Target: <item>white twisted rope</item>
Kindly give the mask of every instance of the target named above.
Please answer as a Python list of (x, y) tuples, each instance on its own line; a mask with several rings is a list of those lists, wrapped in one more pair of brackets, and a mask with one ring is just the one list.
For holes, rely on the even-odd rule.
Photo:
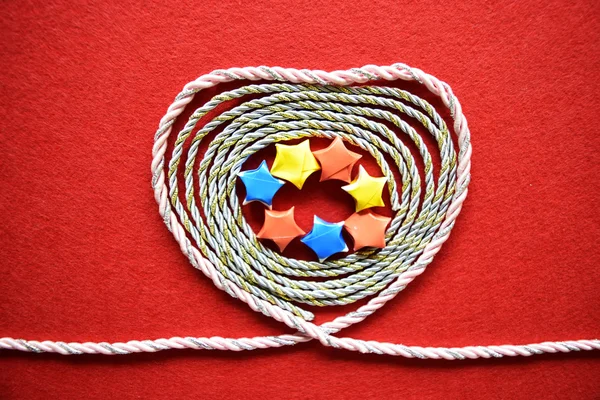
[[(64, 354), (125, 354), (173, 349), (248, 350), (287, 346), (316, 339), (323, 345), (353, 351), (401, 356), (409, 358), (458, 360), (600, 349), (600, 340), (552, 342), (524, 345), (474, 346), (455, 348), (409, 346), (333, 336), (338, 332), (365, 319), (393, 298), (425, 270), (448, 237), (467, 194), (471, 156), (470, 133), (459, 102), (447, 84), (420, 70), (400, 63), (385, 67), (370, 65), (345, 71), (300, 70), (277, 67), (248, 67), (214, 71), (187, 84), (160, 121), (153, 150), (152, 183), (160, 214), (192, 265), (210, 278), (218, 288), (248, 304), (251, 309), (271, 317), (296, 330), (298, 334), (250, 338), (194, 337), (133, 341), (122, 343), (72, 343), (0, 338), (0, 348), (40, 353), (49, 352)], [(335, 261), (320, 263), (288, 259), (263, 247), (243, 218), (234, 190), (236, 175), (249, 155), (272, 143), (308, 136), (339, 137), (368, 151), (376, 160), (388, 178), (391, 202), (395, 215), (386, 234), (386, 248), (376, 252), (360, 252)], [(173, 123), (198, 91), (232, 80), (266, 80), (280, 83), (250, 85), (219, 94), (194, 112), (176, 139), (172, 155), (166, 165), (165, 154)], [(451, 134), (443, 120), (429, 103), (405, 91), (383, 86), (350, 86), (377, 80), (392, 80), (418, 81), (439, 98), (450, 111), (459, 152), (455, 152)], [(215, 117), (196, 133), (191, 142), (185, 164), (185, 205), (180, 201), (177, 173), (185, 143), (200, 119), (222, 103), (251, 94), (254, 98)], [(314, 316), (295, 303), (323, 306), (348, 304), (375, 294), (365, 305), (350, 313), (318, 326), (310, 322)], [(437, 182), (431, 157), (420, 135), (397, 114), (403, 114), (419, 122), (437, 141), (441, 160)], [(194, 170), (199, 144), (204, 137), (224, 123), (229, 124), (214, 138), (199, 165), (198, 174), (202, 211), (196, 205), (194, 189)], [(421, 179), (412, 154), (384, 122), (394, 124), (413, 141), (424, 163), (424, 193), (421, 201)], [(401, 174), (402, 184), (399, 189), (385, 157), (391, 158)], [(296, 280), (292, 277), (336, 277), (340, 275), (344, 278), (325, 281)]]

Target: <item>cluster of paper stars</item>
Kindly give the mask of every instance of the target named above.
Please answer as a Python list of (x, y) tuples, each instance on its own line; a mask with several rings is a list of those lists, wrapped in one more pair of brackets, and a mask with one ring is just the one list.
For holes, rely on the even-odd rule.
[[(262, 202), (266, 207), (264, 224), (257, 235), (259, 239), (272, 240), (282, 252), (294, 238), (302, 236), (301, 241), (311, 248), (321, 262), (336, 253), (349, 251), (342, 234), (343, 228), (352, 236), (355, 251), (365, 247), (385, 248), (385, 232), (390, 218), (375, 213), (369, 208), (384, 206), (382, 194), (387, 178), (370, 176), (363, 167), (359, 166), (358, 176), (352, 181), (352, 168), (362, 156), (347, 149), (341, 138), (336, 138), (327, 148), (311, 152), (309, 139), (295, 145), (276, 144), (276, 157), (270, 170), (264, 160), (256, 170), (244, 171), (238, 174), (246, 189), (244, 204), (254, 201)], [(326, 221), (315, 215), (312, 230), (307, 234), (297, 224), (294, 217), (294, 207), (284, 211), (271, 210), (273, 198), (287, 180), (301, 190), (308, 176), (321, 169), (321, 181), (333, 179), (349, 183), (341, 188), (354, 198), (356, 212), (344, 221), (335, 223)]]

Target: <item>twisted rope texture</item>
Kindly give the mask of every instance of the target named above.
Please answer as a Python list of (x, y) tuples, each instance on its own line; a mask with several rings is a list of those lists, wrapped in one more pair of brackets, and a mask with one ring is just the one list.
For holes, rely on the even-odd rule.
[[(152, 166), (154, 194), (163, 220), (194, 267), (202, 271), (218, 288), (243, 301), (253, 310), (264, 314), (294, 329), (297, 334), (251, 338), (193, 337), (107, 343), (72, 343), (1, 338), (0, 348), (33, 352), (54, 352), (62, 354), (125, 354), (183, 348), (238, 351), (280, 347), (315, 340), (326, 346), (367, 353), (386, 354), (410, 358), (458, 360), (600, 349), (599, 340), (552, 342), (524, 345), (472, 346), (456, 348), (410, 346), (335, 336), (341, 330), (362, 321), (392, 299), (426, 269), (449, 236), (467, 194), (471, 156), (470, 133), (459, 102), (448, 85), (423, 71), (400, 64), (385, 67), (370, 65), (345, 71), (301, 70), (277, 67), (248, 67), (214, 71), (187, 84), (161, 120), (155, 136)], [(250, 155), (273, 143), (314, 136), (332, 139), (339, 137), (370, 152), (388, 179), (391, 205), (395, 214), (386, 235), (386, 247), (376, 252), (359, 252), (338, 260), (321, 263), (289, 259), (262, 246), (244, 219), (234, 190), (237, 173)], [(219, 94), (194, 112), (176, 138), (170, 159), (165, 157), (173, 123), (199, 91), (233, 80), (276, 81), (272, 83), (252, 84)], [(417, 81), (440, 98), (453, 119), (452, 133), (433, 106), (411, 93), (391, 87), (357, 85), (379, 80), (392, 80)], [(354, 311), (321, 325), (312, 324), (313, 314), (299, 305), (325, 306), (349, 304), (368, 297), (372, 298)], [(437, 179), (432, 158), (421, 136), (402, 117), (418, 121), (437, 143), (440, 161)], [(214, 118), (191, 136), (200, 119), (223, 103), (245, 97), (250, 99)], [(411, 152), (390, 128), (390, 124), (401, 130), (416, 147), (424, 165), (423, 180)], [(210, 143), (196, 171), (196, 159), (201, 140), (223, 125), (222, 130)], [(178, 174), (186, 141), (191, 138), (183, 168), (184, 184), (180, 185)], [(388, 159), (392, 160), (401, 177), (401, 185), (397, 185)], [(344, 278), (313, 281), (298, 278), (336, 278), (342, 274)], [(198, 177), (199, 194), (195, 193), (195, 172)], [(185, 194), (178, 193), (185, 186)], [(201, 207), (195, 201), (200, 197)]]

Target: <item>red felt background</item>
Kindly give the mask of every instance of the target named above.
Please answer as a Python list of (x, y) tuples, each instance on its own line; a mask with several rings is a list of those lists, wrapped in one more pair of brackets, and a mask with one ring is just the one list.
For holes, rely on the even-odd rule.
[[(599, 255), (600, 145), (599, 133), (600, 7), (597, 1), (382, 2), (378, 1), (270, 1), (138, 2), (28, 2), (7, 0), (0, 5), (0, 336), (71, 341), (112, 341), (179, 336), (249, 336), (281, 333), (287, 329), (223, 294), (189, 265), (160, 219), (150, 186), (150, 154), (154, 131), (167, 106), (185, 83), (213, 69), (233, 66), (275, 65), (332, 70), (364, 65), (406, 62), (449, 82), (460, 99), (471, 127), (474, 152), (471, 190), (452, 236), (429, 269), (383, 310), (343, 335), (427, 346), (518, 343), (599, 337), (600, 331), (598, 264)], [(312, 343), (289, 348), (243, 353), (178, 351), (117, 357), (40, 355), (0, 352), (0, 399), (152, 398), (366, 398), (525, 398), (588, 399), (600, 398), (600, 359), (598, 353), (556, 355), (457, 362), (411, 360), (343, 352)], [(312, 211), (338, 200), (316, 188), (313, 203), (303, 206), (300, 218), (310, 222)]]

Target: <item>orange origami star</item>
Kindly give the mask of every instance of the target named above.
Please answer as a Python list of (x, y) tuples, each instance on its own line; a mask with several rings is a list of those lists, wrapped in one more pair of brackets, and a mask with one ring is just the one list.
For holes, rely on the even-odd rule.
[(337, 137), (327, 148), (313, 152), (313, 154), (316, 158), (321, 166), (322, 171), (320, 181), (335, 179), (349, 183), (351, 180), (352, 169), (355, 164), (362, 156), (347, 149), (344, 144), (341, 138)]
[(265, 218), (263, 226), (257, 236), (259, 238), (272, 240), (279, 248), (283, 252), (290, 242), (297, 237), (306, 234), (296, 223), (294, 217), (294, 206), (286, 211), (276, 211), (265, 209)]
[(367, 210), (352, 214), (343, 224), (352, 237), (354, 242), (354, 251), (364, 247), (370, 247), (383, 248), (386, 246), (385, 239), (385, 234), (386, 228), (391, 219), (368, 210)]

